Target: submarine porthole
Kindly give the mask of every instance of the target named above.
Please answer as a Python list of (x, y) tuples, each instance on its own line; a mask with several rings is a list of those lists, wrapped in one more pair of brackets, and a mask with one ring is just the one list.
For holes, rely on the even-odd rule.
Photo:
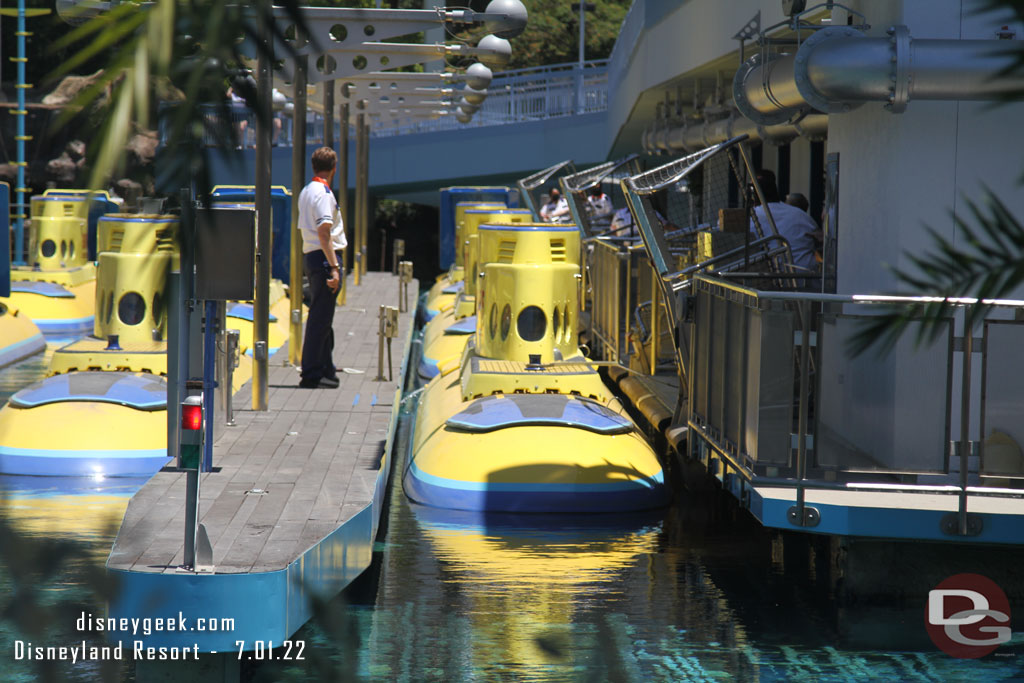
[(129, 325), (137, 325), (144, 319), (146, 310), (146, 304), (142, 296), (135, 292), (126, 292), (121, 298), (118, 304), (118, 316), (122, 323)]
[(489, 319), (489, 336), (493, 339), (497, 333), (497, 311), (496, 304), (492, 303), (490, 310)]
[(73, 259), (75, 252), (75, 242), (71, 240), (68, 244), (68, 255), (69, 259)]
[(552, 327), (556, 342), (557, 340), (558, 342), (562, 332), (561, 327), (561, 317), (559, 308), (555, 306), (553, 311), (552, 320)]
[(565, 306), (563, 316), (563, 334), (565, 342), (571, 341), (572, 337), (570, 335), (570, 317), (569, 313), (568, 306)]
[(511, 308), (509, 304), (506, 304), (502, 311), (501, 328), (501, 338), (503, 342), (506, 338), (507, 339), (511, 325)]
[(517, 331), (520, 338), (529, 342), (538, 341), (543, 338), (546, 332), (547, 319), (543, 310), (537, 306), (531, 305), (524, 308), (519, 314), (517, 318)]
[(40, 248), (40, 252), (43, 257), (48, 258), (53, 256), (56, 252), (56, 243), (51, 239), (46, 239), (41, 243)]
[(106, 322), (109, 324), (111, 320), (113, 311), (113, 302), (114, 294), (112, 290), (108, 295), (106, 307)]
[(161, 292), (159, 291), (154, 293), (152, 304), (152, 315), (155, 323), (160, 324), (163, 313), (163, 304)]
[(62, 240), (60, 244), (61, 258), (64, 259), (67, 253), (67, 245), (66, 241)]

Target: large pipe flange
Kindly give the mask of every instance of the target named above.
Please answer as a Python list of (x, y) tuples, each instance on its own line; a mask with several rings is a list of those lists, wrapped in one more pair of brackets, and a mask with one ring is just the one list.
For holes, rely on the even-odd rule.
[[(775, 125), (787, 122), (794, 115), (794, 110), (785, 108), (768, 113), (760, 111), (751, 104), (745, 92), (747, 78), (753, 72), (764, 73), (762, 68), (775, 58), (770, 57), (763, 62), (760, 54), (754, 54), (740, 66), (734, 77), (733, 84), (733, 97), (735, 106), (744, 116), (760, 125)], [(770, 87), (763, 86), (766, 95), (771, 99)]]
[(841, 102), (831, 101), (819, 93), (812, 84), (808, 72), (808, 65), (813, 51), (824, 42), (839, 38), (865, 38), (863, 32), (850, 26), (835, 26), (820, 29), (816, 31), (806, 40), (801, 45), (794, 60), (794, 78), (798, 91), (811, 107), (822, 113), (845, 113), (859, 107), (861, 103)]
[(909, 30), (905, 25), (891, 26), (887, 31), (890, 38), (890, 45), (893, 52), (892, 60), (893, 70), (890, 76), (891, 85), (889, 100), (884, 107), (895, 114), (904, 112), (909, 101), (910, 79), (910, 47), (911, 39)]

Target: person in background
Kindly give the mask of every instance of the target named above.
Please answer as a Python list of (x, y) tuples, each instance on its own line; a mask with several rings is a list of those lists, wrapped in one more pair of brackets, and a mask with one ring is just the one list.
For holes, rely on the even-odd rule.
[[(779, 234), (786, 239), (790, 247), (793, 265), (811, 272), (818, 270), (815, 256), (815, 242), (812, 234), (819, 228), (805, 211), (780, 201), (775, 176), (770, 170), (757, 170), (756, 176)], [(754, 209), (756, 218), (765, 236), (772, 234), (770, 225), (765, 214), (763, 206), (759, 204)], [(751, 232), (755, 231), (752, 223)]]
[(347, 243), (336, 199), (331, 189), (337, 161), (335, 152), (330, 147), (321, 147), (312, 153), (311, 162), (314, 176), (311, 182), (303, 188), (298, 198), (298, 226), (302, 236), (304, 257), (304, 269), (309, 281), (311, 298), (302, 349), (300, 388), (337, 388), (340, 383), (333, 360), (334, 339), (333, 324), (336, 296), (344, 276), (341, 257)]
[(785, 198), (785, 203), (798, 208), (806, 213), (809, 211), (809, 203), (807, 198), (801, 193), (789, 193)]
[(553, 187), (549, 193), (549, 201), (543, 205), (539, 212), (541, 219), (550, 222), (562, 222), (566, 220), (569, 214), (569, 209), (567, 200), (563, 197), (557, 187)]
[(593, 216), (601, 216), (613, 212), (613, 206), (611, 200), (603, 191), (599, 184), (590, 190), (590, 195), (588, 198), (588, 206)]
[[(798, 208), (803, 211), (809, 213), (809, 203), (806, 197), (800, 193), (789, 193), (785, 199), (785, 203)], [(824, 237), (823, 231), (821, 227), (817, 227), (815, 231), (811, 234), (815, 244), (815, 257), (816, 263), (822, 263), (823, 257), (822, 253)]]

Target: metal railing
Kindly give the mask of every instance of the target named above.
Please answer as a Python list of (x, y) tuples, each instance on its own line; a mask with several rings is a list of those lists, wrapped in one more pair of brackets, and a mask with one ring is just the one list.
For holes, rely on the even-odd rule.
[[(488, 96), (470, 123), (460, 124), (453, 115), (403, 124), (381, 123), (371, 126), (371, 137), (385, 137), (519, 123), (605, 111), (608, 106), (608, 60), (590, 60), (580, 69), (578, 62), (506, 71), (495, 75), (488, 89)], [(253, 147), (255, 143), (253, 113), (243, 105), (230, 105), (228, 109), (242, 147)], [(293, 117), (289, 110), (274, 111), (275, 120), (280, 121), (280, 128), (275, 131), (275, 145), (286, 146), (292, 145)], [(320, 113), (308, 112), (306, 130), (307, 145), (318, 144), (324, 139), (324, 119)], [(207, 129), (214, 127), (219, 119), (218, 106), (210, 105), (206, 109)], [(213, 135), (206, 134), (202, 142), (209, 146), (217, 144)], [(166, 143), (166, 127), (161, 123), (160, 130), (161, 145)], [(340, 137), (340, 126), (336, 122), (335, 129)], [(448, 109), (455, 110), (456, 104)]]
[[(849, 340), (872, 313), (862, 311), (883, 306), (911, 307), (936, 298), (762, 291), (698, 273), (695, 279), (691, 331), (688, 424), (691, 434), (723, 456), (734, 470), (760, 484), (796, 487), (797, 503), (794, 523), (804, 525), (804, 489), (843, 486), (912, 486), (921, 491), (955, 492), (961, 497), (954, 527), (967, 534), (966, 500), (970, 487), (1009, 487), (1009, 481), (1024, 479), (1024, 460), (1019, 455), (1024, 432), (1018, 417), (1019, 387), (999, 369), (1011, 366), (1024, 339), (1024, 322), (1008, 319), (987, 319), (980, 339), (950, 316), (929, 343), (914, 344), (921, 320), (910, 320), (907, 332), (888, 355), (849, 355)], [(992, 301), (997, 316), (1024, 310), (1024, 301)], [(981, 390), (971, 380), (976, 355), (981, 355)], [(948, 300), (956, 307), (969, 300)]]
[(380, 137), (509, 124), (606, 111), (608, 106), (608, 60), (592, 60), (584, 63), (582, 71), (577, 62), (541, 67), (506, 71), (495, 75), (488, 89), (488, 97), (468, 124), (460, 124), (452, 115), (400, 126), (381, 126), (373, 128), (373, 135)]

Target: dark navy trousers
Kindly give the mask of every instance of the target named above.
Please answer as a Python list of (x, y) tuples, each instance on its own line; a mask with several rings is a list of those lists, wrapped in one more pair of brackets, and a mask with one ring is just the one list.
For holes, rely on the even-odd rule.
[[(322, 378), (337, 378), (333, 358), (334, 341), (333, 322), (337, 292), (330, 289), (326, 284), (330, 274), (329, 264), (322, 250), (317, 250), (304, 254), (304, 269), (309, 281), (311, 298), (308, 313), (302, 350), (301, 367), (301, 377), (303, 381), (315, 382)], [(341, 251), (336, 251), (337, 261), (341, 266)], [(342, 267), (340, 276), (343, 283), (345, 275)]]

